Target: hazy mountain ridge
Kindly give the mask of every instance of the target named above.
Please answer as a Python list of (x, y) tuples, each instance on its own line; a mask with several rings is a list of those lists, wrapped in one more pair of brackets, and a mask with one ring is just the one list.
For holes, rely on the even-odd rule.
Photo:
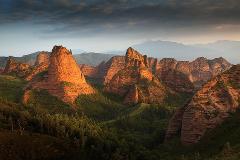
[(85, 52), (85, 53), (74, 55), (73, 55), (76, 60), (78, 64), (86, 64), (94, 66), (96, 66), (102, 62), (105, 61), (107, 61), (112, 57), (116, 55), (112, 54), (108, 54), (100, 53), (88, 52), (90, 53)]
[(230, 41), (226, 40), (218, 41), (211, 43), (203, 44), (199, 44), (189, 45), (175, 42), (167, 41), (162, 41), (158, 40), (160, 41), (148, 41), (135, 45), (132, 46), (141, 52), (146, 54), (149, 56), (160, 58), (168, 57), (175, 58), (179, 60), (192, 60), (196, 58), (200, 55), (203, 57), (210, 58), (219, 57), (221, 56), (225, 58), (232, 63), (237, 64), (235, 63), (240, 63), (239, 50), (240, 52), (240, 41)]

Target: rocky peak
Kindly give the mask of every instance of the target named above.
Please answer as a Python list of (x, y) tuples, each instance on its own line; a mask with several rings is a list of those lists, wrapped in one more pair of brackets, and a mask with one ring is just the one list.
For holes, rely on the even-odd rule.
[(199, 57), (197, 58), (193, 61), (202, 62), (208, 61), (208, 59), (204, 57)]
[(62, 82), (67, 82), (77, 84), (86, 83), (85, 78), (72, 55), (73, 54), (64, 47), (60, 46), (54, 46), (54, 47), (50, 56), (50, 63), (48, 71), (49, 81), (49, 83)]
[[(52, 52), (49, 59), (50, 64), (49, 65), (47, 75), (44, 76), (43, 79), (34, 79), (34, 81), (30, 82), (28, 88), (35, 89), (33, 88), (49, 90), (48, 91), (49, 93), (57, 97), (67, 103), (73, 104), (74, 105), (75, 100), (79, 95), (84, 94), (91, 94), (95, 93), (94, 89), (89, 85), (87, 83), (84, 76), (72, 55), (71, 51), (67, 50), (65, 47), (59, 46), (55, 46), (52, 50)], [(29, 91), (24, 92), (27, 94), (28, 92)]]
[(47, 52), (40, 52), (37, 56), (35, 63), (35, 66), (43, 64), (49, 64), (49, 56)]
[[(114, 73), (108, 84), (106, 84), (104, 89), (106, 92), (113, 93), (117, 94), (125, 98), (124, 103), (130, 104), (143, 103), (154, 103), (161, 104), (166, 95), (167, 90), (153, 73), (154, 67), (157, 63), (157, 60), (152, 58), (150, 59), (131, 48), (128, 48), (127, 53), (126, 51), (125, 61), (124, 65), (122, 65), (121, 69)], [(149, 67), (148, 62), (151, 62)]]
[(128, 47), (125, 57), (126, 65), (129, 66), (143, 67), (148, 66), (148, 59), (146, 55), (142, 56), (144, 55), (142, 55), (137, 51), (130, 47), (129, 49)]

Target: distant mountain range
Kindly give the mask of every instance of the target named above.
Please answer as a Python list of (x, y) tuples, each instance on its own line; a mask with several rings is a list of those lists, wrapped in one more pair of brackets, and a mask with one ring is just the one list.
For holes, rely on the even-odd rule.
[(92, 52), (88, 53), (85, 53), (74, 55), (74, 57), (76, 60), (78, 64), (86, 64), (90, 65), (95, 66), (99, 64), (104, 61), (106, 62), (107, 61), (112, 57), (116, 55), (115, 54), (111, 54), (97, 53)]
[(240, 41), (233, 41), (221, 40), (223, 41), (218, 41), (211, 43), (206, 44), (202, 44), (188, 45), (180, 43), (167, 41), (149, 41), (135, 45), (132, 46), (132, 47), (149, 56), (160, 58), (171, 57), (169, 58), (174, 58), (178, 60), (192, 60), (198, 57), (200, 57), (213, 58), (222, 56), (232, 63), (237, 64), (235, 63), (240, 63)]

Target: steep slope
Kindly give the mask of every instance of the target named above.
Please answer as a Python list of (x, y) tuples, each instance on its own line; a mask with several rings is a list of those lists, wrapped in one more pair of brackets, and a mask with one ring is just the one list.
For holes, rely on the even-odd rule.
[(136, 103), (162, 103), (167, 93), (167, 89), (160, 82), (152, 73), (150, 68), (148, 66), (148, 61), (147, 56), (143, 56), (132, 48), (128, 48), (128, 49), (125, 56), (125, 64), (121, 66), (125, 68), (119, 70), (106, 85), (104, 89), (107, 92), (117, 94), (123, 97), (125, 97), (124, 103), (129, 103), (127, 104)]
[[(47, 73), (41, 77), (36, 77), (30, 82), (28, 87), (26, 88), (37, 89), (43, 89), (48, 90), (49, 93), (57, 97), (67, 103), (74, 104), (75, 99), (81, 94), (92, 94), (95, 92), (93, 88), (89, 85), (87, 84), (84, 76), (80, 70), (78, 66), (71, 53), (65, 48), (61, 46), (55, 46), (53, 49), (49, 59), (51, 61), (50, 62)], [(28, 97), (29, 93), (30, 95), (29, 90), (26, 90), (25, 95), (25, 99), (24, 100), (26, 104)]]
[(97, 68), (97, 77), (100, 78), (101, 81), (104, 85), (110, 82), (110, 81), (116, 73), (124, 68), (125, 64), (125, 57), (123, 56), (115, 56), (110, 59), (110, 60), (105, 63), (104, 62), (98, 65)]
[(175, 135), (180, 131), (181, 133), (181, 139), (182, 143), (187, 145), (197, 143), (208, 130), (214, 128), (223, 122), (226, 117), (228, 117), (231, 112), (235, 112), (238, 107), (239, 109), (240, 97), (240, 65), (235, 65), (230, 69), (219, 75), (215, 77), (207, 83), (195, 94), (190, 103), (183, 108), (179, 109), (175, 114), (170, 122), (168, 131), (166, 135), (166, 139), (168, 139)]

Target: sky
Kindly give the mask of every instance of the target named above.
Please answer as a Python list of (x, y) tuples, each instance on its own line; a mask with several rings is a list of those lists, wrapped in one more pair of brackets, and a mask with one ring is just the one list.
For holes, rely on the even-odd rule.
[(13, 55), (18, 56), (40, 50), (50, 50), (55, 45), (62, 45), (72, 49), (81, 49), (87, 51), (101, 52), (105, 51), (126, 49), (128, 46), (150, 40), (163, 40), (179, 42), (187, 44), (200, 43), (206, 43), (221, 40), (240, 40), (240, 0), (0, 0), (0, 55)]

